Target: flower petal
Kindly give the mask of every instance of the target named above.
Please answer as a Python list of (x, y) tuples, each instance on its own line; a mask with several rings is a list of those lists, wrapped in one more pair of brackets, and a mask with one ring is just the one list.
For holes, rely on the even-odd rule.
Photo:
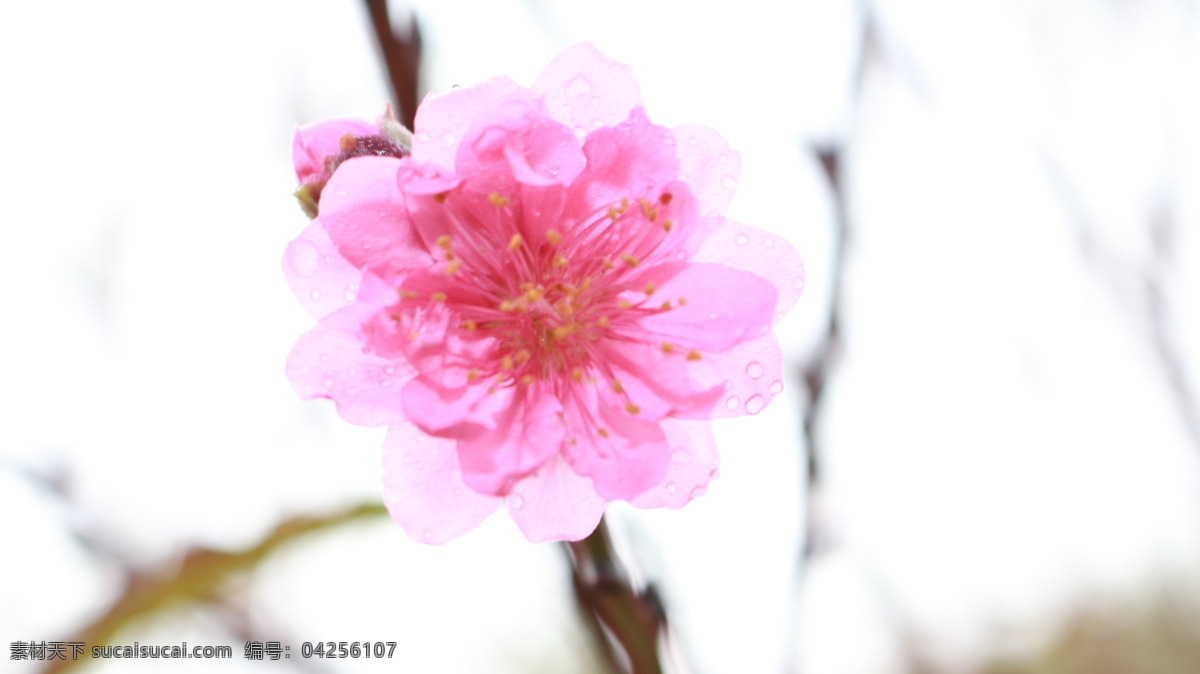
[(699, 125), (682, 125), (672, 130), (677, 142), (680, 164), (680, 180), (688, 183), (699, 201), (701, 216), (723, 215), (732, 200), (741, 168), (741, 158), (739, 153), (729, 148), (727, 141), (714, 130)]
[(586, 133), (599, 126), (611, 126), (625, 119), (632, 108), (641, 105), (640, 89), (631, 69), (627, 66), (607, 58), (589, 43), (581, 43), (564, 50), (545, 68), (532, 87), (534, 93), (544, 98), (546, 109), (550, 116), (568, 126)]
[(346, 133), (356, 136), (370, 136), (379, 134), (378, 125), (363, 120), (351, 119), (331, 119), (320, 121), (295, 129), (293, 139), (293, 162), (298, 181), (304, 183), (312, 179), (324, 177), (327, 158), (341, 153), (340, 140)]
[(536, 383), (517, 390), (508, 409), (497, 415), (494, 427), (474, 437), (460, 441), (458, 447), (460, 461), (466, 483), (476, 490), (484, 493), (503, 494), (508, 492), (517, 481), (533, 472), (560, 451), (565, 431), (560, 402), (547, 385)]
[(722, 352), (705, 352), (700, 360), (691, 362), (689, 374), (697, 386), (719, 386), (721, 391), (718, 402), (711, 410), (710, 418), (724, 418), (759, 413), (768, 406), (776, 395), (783, 390), (782, 353), (778, 342), (773, 333), (768, 333), (756, 339), (744, 342)]
[(282, 260), (284, 274), (290, 287), (304, 307), (313, 318), (320, 319), (352, 301), (356, 295), (362, 274), (339, 254), (320, 221), (316, 219), (310, 222), (300, 235), (288, 245)]
[(562, 452), (573, 470), (592, 479), (597, 493), (607, 500), (628, 499), (661, 482), (669, 461), (669, 451), (663, 431), (657, 423), (642, 420), (624, 409), (615, 409), (599, 401), (593, 388), (584, 388), (566, 406), (566, 419), (570, 432)]
[(401, 403), (401, 392), (405, 383), (415, 375), (415, 370), (403, 360), (387, 359), (363, 352), (361, 340), (354, 327), (360, 313), (359, 307), (348, 306), (329, 316), (299, 339), (294, 346), (287, 360), (287, 374), (299, 394), (305, 398), (328, 398), (334, 400), (339, 414), (350, 423), (371, 426), (399, 423), (404, 420)]
[(741, 342), (757, 338), (769, 330), (776, 305), (777, 291), (769, 282), (751, 272), (710, 263), (679, 263), (661, 265), (657, 268), (663, 279), (657, 283), (656, 295), (675, 301), (676, 305), (671, 309), (651, 314), (640, 320), (640, 328), (686, 349), (697, 349), (702, 352), (726, 350)]
[(417, 161), (434, 163), (446, 169), (453, 169), (459, 146), (476, 114), (485, 109), (496, 99), (524, 89), (506, 77), (499, 77), (473, 86), (455, 89), (440, 95), (428, 94), (419, 106), (416, 114), (412, 156)]
[(536, 472), (515, 483), (506, 502), (509, 513), (529, 541), (534, 542), (579, 540), (594, 532), (608, 503), (596, 493), (591, 480), (574, 472), (564, 458), (560, 455), (547, 460)]
[(360, 269), (375, 268), (397, 272), (427, 267), (432, 263), (432, 256), (416, 235), (405, 208), (403, 196), (397, 183), (398, 171), (403, 160), (389, 157), (365, 156), (348, 160), (338, 167), (323, 191), (320, 206), (320, 219), (338, 250), (346, 260)]
[(677, 177), (679, 169), (675, 138), (669, 129), (650, 123), (642, 108), (634, 108), (627, 119), (616, 126), (600, 128), (589, 134), (584, 144), (587, 166), (572, 185), (572, 202), (584, 206), (585, 211), (626, 199), (657, 198), (663, 187)]
[(410, 424), (390, 425), (384, 442), (383, 461), (384, 501), (391, 516), (415, 542), (441, 544), (474, 528), (498, 507), (502, 499), (473, 491), (464, 484), (458, 462), (454, 441), (426, 435)]
[(785, 239), (766, 230), (725, 219), (722, 225), (713, 231), (693, 258), (693, 262), (712, 262), (740, 269), (749, 270), (774, 286), (778, 294), (771, 321), (772, 325), (791, 309), (798, 299), (805, 285), (806, 273), (799, 254)]
[(671, 449), (670, 460), (666, 475), (661, 483), (630, 499), (631, 504), (640, 508), (665, 508), (678, 509), (706, 492), (708, 484), (719, 475), (719, 459), (710, 423), (706, 421), (682, 421), (668, 419), (661, 423)]
[(497, 418), (511, 408), (513, 395), (509, 389), (488, 393), (489, 384), (448, 388), (438, 386), (425, 377), (416, 377), (405, 386), (402, 395), (403, 405), (406, 416), (425, 432), (442, 437), (461, 439), (474, 438), (495, 428), (497, 424)]

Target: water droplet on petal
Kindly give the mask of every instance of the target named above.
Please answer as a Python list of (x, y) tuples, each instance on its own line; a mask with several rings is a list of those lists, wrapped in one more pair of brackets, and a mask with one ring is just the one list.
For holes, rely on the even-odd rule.
[(718, 158), (718, 162), (721, 163), (727, 163), (728, 159), (728, 156), (724, 154), (720, 154)]
[(590, 82), (585, 75), (577, 75), (567, 82), (565, 92), (568, 97), (573, 98), (588, 94), (593, 90)]
[(416, 140), (422, 143), (426, 143), (430, 140), (429, 135), (425, 132), (420, 132), (416, 134)]
[(348, 388), (345, 392), (349, 395), (354, 395), (358, 392), (356, 388)]
[(442, 133), (441, 138), (442, 142), (447, 146), (451, 146), (454, 145), (456, 139), (454, 135), (450, 131), (446, 131)]
[(733, 388), (733, 382), (730, 380), (725, 380), (723, 383), (723, 389), (727, 391)]
[(322, 387), (327, 390), (332, 388), (333, 384), (332, 380), (327, 378), (322, 381)]
[(764, 374), (764, 367), (758, 361), (753, 361), (746, 366), (746, 374), (752, 379), (758, 379)]
[(418, 471), (419, 470), (423, 469), (423, 462), (419, 461), (415, 462), (415, 467)]
[(707, 488), (704, 486), (697, 486), (691, 490), (690, 494), (690, 498), (694, 499), (704, 495), (707, 491)]
[(560, 170), (559, 166), (555, 165), (554, 165), (549, 168), (549, 171), (552, 176), (556, 176), (559, 174)]
[(747, 399), (745, 406), (746, 411), (751, 415), (755, 415), (761, 412), (765, 406), (765, 399), (760, 395), (756, 394)]
[(517, 494), (513, 494), (508, 497), (508, 504), (511, 510), (518, 510), (522, 508), (524, 501), (522, 496)]
[(665, 486), (666, 491), (671, 494), (676, 493), (677, 489), (677, 485), (672, 482), (668, 482)]
[(763, 240), (764, 245), (767, 247), (773, 247), (775, 243), (774, 237), (766, 236)]
[(322, 295), (320, 290), (316, 288), (313, 288), (310, 293), (310, 297), (315, 301), (319, 301)]
[(394, 375), (395, 373), (395, 368), (392, 366), (387, 366), (384, 368), (384, 372), (388, 375)]
[[(672, 463), (682, 464), (691, 462), (691, 455), (687, 450), (680, 448), (672, 450), (670, 457)], [(691, 434), (690, 430), (688, 434)]]
[(328, 354), (321, 354), (320, 359), (324, 362), (328, 362), (330, 358)]
[(587, 136), (587, 131), (584, 127), (580, 126), (576, 126), (573, 130), (574, 135), (579, 139), (583, 139)]
[(697, 144), (698, 143), (698, 139), (694, 136), (688, 138), (687, 142), (688, 144), (693, 146)]
[(735, 185), (735, 181), (733, 176), (727, 174), (722, 176), (721, 181), (722, 186), (727, 188), (731, 188)]
[(346, 301), (350, 303), (354, 302), (356, 298), (356, 287), (352, 285), (348, 285), (345, 289), (343, 295)]
[(731, 396), (726, 400), (725, 405), (726, 409), (731, 410), (737, 409), (740, 404), (740, 399), (736, 396)]
[(777, 380), (771, 384), (769, 389), (772, 394), (777, 394), (781, 392), (784, 388), (782, 382)]
[(462, 492), (462, 488), (456, 488), (454, 492), (456, 496), (461, 496)]
[(748, 241), (748, 237), (743, 233), (739, 233), (735, 238), (735, 242), (739, 245), (746, 245)]
[(425, 530), (423, 534), (425, 540), (432, 540), (433, 536), (430, 530)]

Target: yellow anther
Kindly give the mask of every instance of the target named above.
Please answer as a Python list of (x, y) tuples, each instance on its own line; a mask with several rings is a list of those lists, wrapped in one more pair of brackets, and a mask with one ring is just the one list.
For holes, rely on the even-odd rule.
[(620, 205), (620, 210), (623, 212), (628, 209), (630, 203), (628, 198), (622, 198)]
[(674, 225), (673, 221), (669, 220), (664, 220), (662, 224), (664, 231), (668, 232), (672, 231)]
[(452, 240), (450, 236), (446, 235), (440, 235), (436, 240), (436, 245), (445, 250), (450, 250)]
[(473, 381), (478, 378), (479, 374), (478, 369), (472, 368), (467, 375), (467, 382)]
[(631, 414), (637, 414), (640, 412), (640, 408), (636, 405), (630, 402), (625, 404), (625, 410)]
[(392, 313), (388, 316), (394, 321), (400, 321), (401, 317), (397, 314), (396, 313)]
[(612, 261), (612, 260), (606, 258), (603, 262), (605, 268), (610, 269), (615, 269), (615, 265)]
[(498, 207), (504, 207), (509, 205), (510, 201), (508, 198), (494, 192), (489, 195), (488, 199), (491, 204)]
[(651, 206), (650, 202), (644, 199), (639, 200), (643, 215), (648, 218), (651, 222), (655, 221), (657, 217), (658, 211), (656, 207)]
[(441, 204), (445, 202), (449, 192), (442, 192), (434, 195), (433, 198), (436, 203)]
[(664, 192), (660, 197), (660, 201), (664, 206), (670, 204), (673, 198), (672, 194), (668, 192)]
[(700, 353), (696, 350), (690, 350), (686, 356), (686, 360), (691, 361), (698, 361), (702, 358)]
[(569, 317), (574, 314), (575, 310), (573, 305), (565, 298), (562, 298), (555, 302), (553, 306), (560, 316), (565, 317)]
[(682, 297), (678, 298), (677, 303), (681, 306), (687, 305), (688, 302), (686, 297)]
[(452, 275), (456, 273), (461, 266), (461, 261), (456, 259), (449, 262), (446, 269), (447, 274)]
[(583, 377), (583, 372), (582, 368), (578, 367), (573, 367), (571, 373), (571, 377), (573, 382), (578, 382), (582, 381)]
[(414, 331), (413, 331), (409, 333), (408, 337), (409, 341), (415, 341), (419, 336), (418, 332)]
[(525, 364), (531, 359), (532, 355), (530, 350), (523, 348), (516, 353), (515, 360), (517, 364)]
[(599, 436), (606, 438), (609, 437), (609, 433), (606, 429), (600, 428), (598, 431)]
[(516, 305), (513, 301), (509, 300), (505, 300), (500, 303), (499, 309), (504, 312), (510, 312), (516, 309)]
[(514, 363), (512, 355), (505, 355), (502, 359), (502, 370), (510, 370), (514, 368)]
[(607, 316), (600, 316), (597, 321), (598, 327), (605, 328), (609, 326), (610, 320)]
[(620, 393), (624, 392), (623, 386), (619, 380), (615, 379), (611, 383), (612, 390), (616, 393)]
[(436, 302), (443, 302), (447, 300), (447, 295), (440, 291), (436, 291), (431, 294), (431, 299)]
[(400, 297), (403, 299), (414, 299), (418, 296), (416, 292), (408, 290), (400, 289), (398, 292)]
[(653, 282), (648, 282), (644, 288), (644, 294), (648, 296), (653, 295), (657, 285)]
[(545, 294), (545, 288), (539, 285), (534, 287), (528, 288), (525, 293), (524, 298), (531, 302), (536, 302), (542, 299)]
[(460, 323), (460, 327), (464, 328), (468, 330), (474, 330), (477, 328), (477, 324), (473, 320), (467, 319)]
[(661, 343), (661, 350), (665, 353), (672, 353), (675, 349), (674, 345), (669, 343)]
[(663, 302), (663, 303), (660, 307), (661, 310), (667, 310), (671, 309), (671, 305), (670, 300), (667, 300)]
[(620, 300), (617, 305), (619, 309), (628, 309), (632, 307), (632, 303), (627, 300)]
[(527, 385), (532, 384), (534, 380), (533, 376), (529, 374), (526, 374), (521, 377), (521, 383)]
[(344, 133), (339, 139), (339, 149), (344, 152), (354, 150), (357, 146), (357, 140), (352, 133)]
[(558, 232), (554, 230), (548, 230), (545, 235), (547, 240), (552, 246), (556, 246), (560, 244), (562, 240), (562, 235)]
[(575, 331), (575, 327), (573, 323), (568, 325), (559, 326), (553, 329), (553, 335), (555, 339), (561, 340), (574, 333)]
[(626, 253), (622, 253), (620, 257), (623, 262), (630, 267), (634, 267), (638, 266), (639, 262), (638, 258), (632, 255)]
[(618, 220), (620, 218), (621, 212), (616, 206), (610, 206), (607, 210), (607, 214), (608, 218), (614, 221)]
[(558, 253), (553, 262), (554, 267), (562, 267), (568, 265), (568, 260), (562, 253)]
[(521, 246), (522, 242), (522, 238), (520, 234), (514, 234), (510, 240), (508, 246), (509, 250), (517, 250)]

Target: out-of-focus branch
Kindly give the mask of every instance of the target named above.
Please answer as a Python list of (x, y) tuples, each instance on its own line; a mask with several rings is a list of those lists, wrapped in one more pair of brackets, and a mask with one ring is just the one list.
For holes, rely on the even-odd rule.
[[(250, 570), (287, 543), (306, 535), (338, 527), (352, 522), (371, 519), (387, 513), (385, 507), (378, 503), (367, 503), (335, 514), (319, 517), (300, 516), (284, 520), (259, 543), (239, 551), (227, 552), (198, 547), (189, 551), (178, 565), (156, 571), (131, 575), (122, 594), (103, 616), (64, 641), (98, 645), (110, 644), (118, 633), (134, 622), (186, 603), (218, 600), (223, 584), (235, 574)], [(42, 672), (46, 674), (66, 671), (88, 660), (49, 660)]]
[(410, 16), (407, 34), (398, 34), (391, 23), (387, 0), (365, 0), (373, 31), (387, 71), (395, 103), (398, 107), (398, 117), (407, 129), (413, 129), (419, 94), (419, 77), (422, 49), (422, 41), (415, 15)]
[(633, 674), (660, 674), (664, 671), (659, 655), (660, 642), (666, 633), (666, 619), (662, 604), (652, 586), (641, 592), (634, 589), (627, 573), (614, 551), (605, 520), (602, 518), (596, 530), (584, 540), (566, 543), (572, 563), (573, 583), (577, 601), (605, 656), (607, 663), (614, 672), (629, 672)]

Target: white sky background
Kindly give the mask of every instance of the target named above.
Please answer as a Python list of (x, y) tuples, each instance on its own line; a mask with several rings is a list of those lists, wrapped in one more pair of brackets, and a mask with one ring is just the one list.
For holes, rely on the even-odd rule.
[[(1009, 625), (1042, 625), (1079, 595), (1125, 589), (1200, 562), (1200, 441), (1182, 421), (1200, 408), (1178, 398), (1174, 381), (1200, 387), (1200, 23), (1195, 2), (876, 2), (877, 39), (856, 105), (851, 95), (859, 29), (854, 7), (839, 2), (415, 2), (427, 37), (427, 86), (437, 92), (504, 73), (527, 85), (559, 49), (584, 38), (636, 70), (652, 121), (712, 125), (744, 156), (732, 217), (785, 235), (805, 256), (810, 285), (780, 330), (793, 374), (813, 349), (829, 305), (831, 197), (807, 148), (815, 141), (845, 140), (852, 241), (846, 271), (843, 359), (834, 374), (822, 434), (828, 478), (821, 519), (830, 540), (797, 607), (796, 571), (804, 521), (798, 378), (765, 414), (721, 425), (722, 479), (683, 512), (614, 511), (615, 524), (662, 587), (684, 647), (701, 672), (895, 673), (897, 622), (948, 663), (967, 662)], [(9, 3), (0, 12), (0, 119), (8, 150), (0, 165), (7, 229), (0, 367), (0, 526), (9, 542), (0, 560), (0, 642), (63, 638), (113, 597), (122, 564), (148, 569), (191, 545), (245, 547), (287, 514), (318, 513), (379, 495), (379, 431), (345, 425), (325, 402), (299, 402), (282, 372), (286, 352), (311, 322), (287, 291), (277, 260), (306, 220), (291, 198), (291, 126), (328, 115), (375, 117), (388, 97), (359, 2), (117, 2)], [(561, 671), (586, 639), (573, 622), (564, 558), (556, 545), (529, 545), (502, 512), (442, 549), (415, 545), (389, 523), (351, 529), (290, 549), (253, 576), (242, 591), (256, 639), (398, 641), (401, 670), (446, 672)], [(210, 612), (197, 612), (135, 629), (124, 640), (233, 644), (241, 671), (279, 671), (269, 664), (240, 661), (241, 642)], [(28, 473), (62, 478), (66, 501), (39, 487)], [(378, 663), (339, 661), (336, 671), (378, 671)]]

